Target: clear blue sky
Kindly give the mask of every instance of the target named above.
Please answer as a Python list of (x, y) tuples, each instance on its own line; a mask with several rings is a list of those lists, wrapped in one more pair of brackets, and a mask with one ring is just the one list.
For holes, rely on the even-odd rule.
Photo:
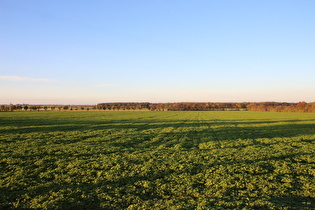
[(191, 101), (240, 102), (245, 101), (315, 101), (315, 0), (309, 0), (185, 0), (96, 0), (92, 1), (74, 0), (0, 0), (0, 103), (67, 104), (94, 104), (99, 102), (122, 101), (172, 102)]

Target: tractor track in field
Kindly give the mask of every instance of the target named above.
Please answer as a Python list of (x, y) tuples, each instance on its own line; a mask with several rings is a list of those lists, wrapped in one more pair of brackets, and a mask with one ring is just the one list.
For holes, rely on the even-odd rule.
[[(153, 141), (158, 142), (161, 140), (164, 141), (164, 139), (169, 140), (165, 142), (165, 146), (173, 146), (181, 142), (181, 139), (185, 137), (187, 135), (183, 132), (182, 131), (184, 127), (190, 122), (190, 117), (185, 116), (187, 117), (183, 120), (177, 120), (174, 122), (178, 121), (180, 121), (174, 124), (171, 123), (170, 126), (168, 126), (160, 130), (161, 132), (151, 139), (156, 139)], [(180, 113), (174, 116), (179, 116), (182, 114)], [(179, 130), (182, 132), (177, 132), (175, 131)], [(164, 146), (161, 143), (162, 147)]]
[[(152, 121), (147, 122), (146, 118), (141, 117), (133, 119), (133, 122), (122, 126), (128, 128), (128, 124), (131, 130), (127, 131), (126, 133), (122, 133), (123, 135), (119, 132), (115, 134), (112, 134), (114, 138), (111, 138), (110, 141), (120, 142), (120, 139), (130, 138), (129, 144), (132, 144), (139, 147), (142, 147), (143, 149), (152, 147), (164, 146), (168, 147), (174, 144), (174, 140), (179, 140), (186, 134), (182, 134), (182, 132), (174, 132), (190, 121), (190, 117), (185, 117), (184, 120), (180, 118), (182, 113), (178, 112), (174, 112), (174, 114), (161, 117), (159, 116), (159, 120), (157, 123), (154, 119), (158, 116), (149, 117)], [(128, 144), (128, 142), (125, 143)]]

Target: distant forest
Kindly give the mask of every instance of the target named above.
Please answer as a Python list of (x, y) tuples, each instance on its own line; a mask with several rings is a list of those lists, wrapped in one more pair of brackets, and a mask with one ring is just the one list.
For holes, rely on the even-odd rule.
[(0, 105), (0, 111), (68, 111), (87, 111), (91, 110), (120, 111), (150, 110), (151, 111), (254, 111), (277, 112), (315, 112), (315, 102), (311, 103), (302, 102), (296, 103), (272, 102), (258, 102), (228, 103), (200, 102), (190, 102), (168, 103), (151, 103), (147, 102), (143, 103), (129, 102), (116, 102), (114, 103), (100, 103), (96, 105), (34, 105), (22, 104), (12, 105), (14, 104), (6, 105)]
[(181, 102), (179, 103), (101, 103), (97, 105), (97, 109), (121, 110), (125, 110), (148, 109), (152, 111), (248, 111), (256, 111), (279, 112), (315, 112), (315, 103), (308, 103), (304, 102), (294, 103), (272, 102), (262, 102), (254, 103), (250, 102), (236, 103), (221, 103), (205, 102), (201, 103), (195, 102)]

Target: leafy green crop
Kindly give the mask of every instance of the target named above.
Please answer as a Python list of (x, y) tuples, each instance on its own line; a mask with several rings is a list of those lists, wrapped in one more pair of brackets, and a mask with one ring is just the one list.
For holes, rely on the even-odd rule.
[(0, 112), (0, 208), (82, 209), (257, 209), (315, 209), (315, 113), (223, 112), (147, 112), (143, 111), (109, 112), (102, 111), (86, 112), (67, 112)]

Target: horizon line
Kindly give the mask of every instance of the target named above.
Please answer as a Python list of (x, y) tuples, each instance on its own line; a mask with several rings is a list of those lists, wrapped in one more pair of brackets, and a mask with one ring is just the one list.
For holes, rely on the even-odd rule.
[(148, 103), (152, 104), (175, 103), (269, 103), (298, 103), (302, 102), (309, 103), (315, 103), (315, 101), (310, 102), (304, 101), (293, 102), (285, 101), (272, 101), (268, 100), (270, 101), (243, 101), (239, 102), (233, 101), (173, 101), (159, 102), (139, 101), (116, 101), (104, 102), (92, 103), (94, 104), (88, 103), (80, 103), (76, 104), (66, 103), (1, 103), (0, 105), (40, 105), (53, 106), (51, 105), (58, 106), (64, 105), (75, 106), (92, 106), (104, 103)]

